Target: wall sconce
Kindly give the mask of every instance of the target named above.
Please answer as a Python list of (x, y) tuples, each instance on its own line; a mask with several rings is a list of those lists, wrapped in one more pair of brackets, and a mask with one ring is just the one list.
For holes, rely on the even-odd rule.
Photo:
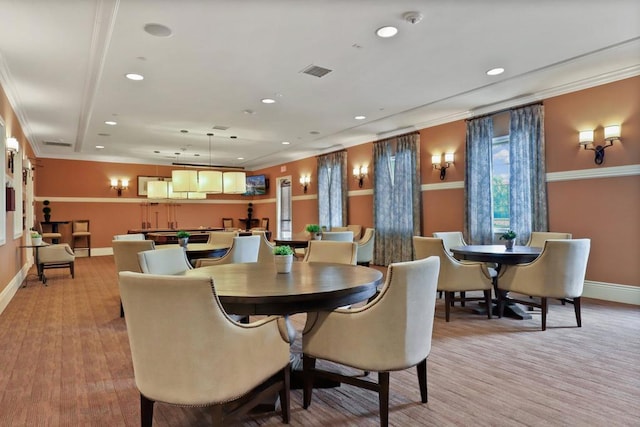
[(15, 154), (19, 151), (19, 143), (17, 139), (13, 137), (10, 137), (6, 139), (6, 148), (9, 153), (8, 168), (11, 172), (12, 174), (14, 171), (14, 158)]
[(129, 184), (129, 180), (127, 179), (123, 179), (119, 180), (115, 178), (111, 178), (111, 188), (117, 191), (118, 198), (122, 195), (122, 191), (127, 189)]
[(450, 167), (450, 165), (454, 163), (454, 153), (445, 153), (444, 156), (445, 165), (441, 164), (442, 155), (432, 155), (432, 163), (435, 170), (440, 170), (440, 180), (444, 180), (446, 175), (446, 169)]
[(308, 186), (310, 183), (310, 176), (308, 175), (304, 176), (304, 175), (300, 177), (300, 183), (303, 188), (303, 191), (306, 195), (308, 187)]
[(591, 150), (595, 152), (595, 159), (594, 157), (595, 164), (599, 165), (603, 163), (606, 148), (612, 146), (615, 140), (621, 141), (620, 137), (621, 133), (621, 125), (612, 125), (604, 128), (604, 139), (607, 143), (604, 145), (593, 146), (594, 138), (594, 130), (579, 131), (579, 144), (586, 150)]
[(355, 167), (353, 170), (353, 176), (358, 182), (359, 188), (362, 188), (364, 179), (368, 174), (368, 167), (366, 166), (361, 166), (359, 167)]

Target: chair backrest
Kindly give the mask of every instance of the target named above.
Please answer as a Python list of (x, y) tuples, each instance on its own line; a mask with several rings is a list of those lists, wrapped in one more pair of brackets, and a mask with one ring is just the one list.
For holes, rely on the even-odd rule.
[(519, 282), (518, 287), (525, 286), (532, 291), (531, 295), (555, 298), (574, 298), (582, 295), (590, 248), (590, 239), (547, 239), (540, 256), (528, 264), (519, 265), (514, 268), (508, 265), (504, 275), (504, 280), (508, 280), (508, 276), (515, 273), (517, 275), (514, 281)]
[(335, 241), (354, 242), (354, 236), (352, 231), (328, 231), (322, 233), (322, 239), (328, 241)]
[(275, 245), (272, 244), (267, 240), (265, 231), (252, 231), (252, 234), (260, 236), (260, 245), (258, 254), (258, 258), (257, 262), (262, 263), (273, 263), (274, 259), (273, 249)]
[(334, 263), (356, 265), (357, 261), (357, 243), (353, 242), (330, 241), (316, 240), (310, 240), (307, 248), (304, 260), (304, 262), (315, 262)]
[(452, 247), (463, 246), (467, 246), (463, 236), (462, 232), (458, 231), (454, 231), (452, 232), (434, 232), (433, 237), (442, 239), (445, 249), (450, 252)]
[(155, 249), (155, 243), (151, 240), (113, 240), (112, 244), (114, 259), (116, 268), (116, 272), (125, 271), (142, 272), (138, 258), (138, 253), (141, 252)]
[(171, 247), (169, 248), (160, 248), (153, 250), (143, 251), (138, 253), (138, 259), (142, 273), (151, 274), (174, 275), (183, 274), (186, 270), (193, 269), (187, 258), (185, 250), (181, 247)]
[(115, 235), (113, 236), (113, 240), (123, 240), (134, 241), (145, 240), (145, 235), (142, 233), (137, 233), (133, 234), (127, 234)]
[(285, 345), (274, 348), (270, 346), (266, 355), (263, 342), (274, 342), (262, 331), (250, 330), (230, 320), (224, 311), (215, 292), (211, 278), (205, 277), (171, 276), (122, 272), (119, 276), (119, 287), (124, 309), (127, 314), (126, 320), (136, 384), (141, 393), (149, 399), (183, 405), (205, 406), (212, 403), (229, 401), (241, 395), (265, 378), (254, 378), (251, 373), (238, 376), (239, 370), (257, 363), (263, 363), (260, 375), (270, 368), (276, 371), (287, 364), (289, 347)]
[(261, 237), (257, 235), (253, 235), (251, 236), (242, 236), (234, 237), (231, 248), (229, 250), (224, 256), (216, 260), (211, 260), (218, 264), (245, 263), (258, 262), (258, 257), (260, 245)]
[(262, 218), (260, 221), (260, 227), (265, 229), (266, 230), (270, 229), (269, 228), (269, 218)]
[(72, 223), (72, 231), (73, 233), (80, 232), (89, 232), (90, 230), (90, 220), (73, 220)]
[(358, 264), (359, 263), (373, 262), (373, 257), (375, 242), (375, 228), (366, 228), (362, 238), (358, 241), (357, 260)]
[(415, 259), (421, 259), (436, 256), (440, 258), (440, 271), (438, 279), (438, 289), (448, 291), (476, 289), (485, 289), (490, 288), (491, 283), (488, 272), (483, 263), (464, 263), (457, 260), (450, 255), (449, 251), (445, 250), (443, 239), (430, 237), (413, 236), (413, 240)]
[(38, 259), (40, 264), (49, 263), (61, 263), (70, 262), (74, 261), (75, 257), (73, 250), (69, 246), (69, 245), (65, 243), (63, 244), (56, 244), (44, 246), (39, 248)]
[(233, 244), (233, 238), (239, 235), (237, 231), (215, 231), (209, 232), (209, 236), (208, 243), (211, 244), (223, 244), (229, 247)]
[(233, 218), (222, 218), (223, 228), (227, 229), (228, 228), (234, 228), (234, 223)]
[(354, 241), (358, 241), (361, 237), (362, 231), (362, 226), (360, 225), (349, 224), (348, 226), (347, 224), (347, 229), (353, 233), (353, 239)]
[(409, 366), (413, 366), (427, 357), (430, 353), (434, 318), (436, 293), (440, 263), (438, 257), (430, 257), (425, 259), (390, 264), (387, 271), (385, 283), (377, 297), (362, 308), (361, 311), (371, 311), (372, 316), (370, 325), (387, 351), (369, 357), (384, 358), (384, 366), (396, 366), (400, 369)]
[(551, 239), (572, 239), (572, 233), (552, 232), (531, 232), (530, 238), (526, 245), (527, 246), (544, 248), (545, 241)]

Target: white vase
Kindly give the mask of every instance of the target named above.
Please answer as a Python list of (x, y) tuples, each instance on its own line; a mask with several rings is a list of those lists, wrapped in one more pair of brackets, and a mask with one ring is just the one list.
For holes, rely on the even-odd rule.
[(320, 233), (314, 233), (313, 235), (313, 239), (316, 240), (321, 240), (322, 238), (322, 234)]
[(184, 248), (186, 248), (188, 244), (188, 237), (184, 238), (179, 238), (178, 241), (180, 246)]
[(31, 237), (31, 241), (33, 246), (38, 246), (42, 245), (43, 241), (42, 242), (42, 237)]
[(505, 246), (507, 250), (512, 250), (515, 242), (516, 241), (512, 239), (510, 240), (506, 240), (505, 242)]
[(293, 259), (293, 255), (274, 255), (274, 262), (276, 269), (277, 273), (290, 273), (292, 267)]

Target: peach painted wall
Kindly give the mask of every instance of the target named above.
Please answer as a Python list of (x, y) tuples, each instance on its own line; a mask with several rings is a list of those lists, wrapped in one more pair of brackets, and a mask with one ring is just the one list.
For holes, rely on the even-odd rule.
[[(596, 169), (601, 167), (639, 165), (640, 159), (640, 76), (544, 100), (547, 173)], [(640, 286), (640, 246), (636, 243), (640, 234), (640, 176), (553, 181), (548, 183), (550, 230), (571, 232), (576, 237), (592, 238), (592, 249), (587, 275), (588, 280), (636, 286)], [(112, 235), (140, 226), (140, 204), (148, 200), (136, 195), (136, 175), (170, 176), (171, 167), (48, 159), (39, 159), (36, 174), (36, 197), (52, 199), (53, 219), (92, 219), (93, 247), (109, 247)], [(254, 218), (271, 217), (271, 230), (276, 231), (275, 214), (276, 183), (279, 177), (290, 177), (292, 181), (293, 205), (293, 232), (300, 231), (305, 224), (317, 222), (317, 188), (316, 157), (311, 157), (256, 171), (267, 175), (271, 184), (269, 194), (250, 198), (241, 196), (209, 195), (209, 203), (182, 203), (178, 212), (179, 223), (184, 226), (221, 225), (221, 217), (244, 218), (248, 201), (254, 202)], [(428, 185), (441, 183), (439, 175), (431, 166), (431, 154), (455, 151), (455, 163), (448, 169), (445, 184), (457, 184), (454, 188), (423, 191), (423, 236), (436, 231), (463, 229), (464, 213), (464, 194), (465, 122), (461, 120), (421, 130), (421, 182)], [(362, 189), (358, 188), (357, 182), (349, 177), (349, 223), (373, 226), (372, 167), (372, 142), (348, 148), (348, 171), (357, 165), (367, 164), (370, 171)], [(602, 126), (618, 122), (622, 124), (622, 141), (607, 149), (605, 165), (593, 165), (593, 152), (580, 150), (577, 144), (578, 130), (596, 128), (596, 138), (602, 138)], [(0, 288), (5, 287), (23, 263), (24, 251), (16, 250), (20, 243), (9, 237), (6, 245), (0, 247), (3, 265), (0, 275)], [(0, 108), (7, 127), (11, 124), (12, 134), (24, 139), (6, 99), (2, 93)], [(109, 185), (110, 177), (128, 177), (131, 181), (131, 188), (119, 199)], [(157, 210), (160, 225), (166, 221), (166, 207), (151, 207), (153, 221)], [(302, 174), (311, 175), (311, 181), (307, 194), (303, 192), (298, 180)], [(14, 230), (10, 213), (7, 223), (7, 231)], [(40, 203), (35, 210), (38, 221), (42, 218)], [(85, 201), (63, 200), (70, 198), (89, 198)]]

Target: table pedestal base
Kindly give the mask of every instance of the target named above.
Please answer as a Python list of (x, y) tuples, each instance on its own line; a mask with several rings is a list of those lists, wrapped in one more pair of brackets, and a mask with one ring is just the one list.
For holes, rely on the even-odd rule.
[[(518, 305), (512, 302), (507, 302), (504, 309), (503, 317), (514, 318), (520, 320), (527, 320), (533, 317), (525, 311)], [(486, 309), (485, 305), (480, 305), (473, 309), (474, 314), (486, 315)], [(496, 300), (492, 306), (492, 315), (497, 317), (499, 313), (498, 312), (498, 306)]]

